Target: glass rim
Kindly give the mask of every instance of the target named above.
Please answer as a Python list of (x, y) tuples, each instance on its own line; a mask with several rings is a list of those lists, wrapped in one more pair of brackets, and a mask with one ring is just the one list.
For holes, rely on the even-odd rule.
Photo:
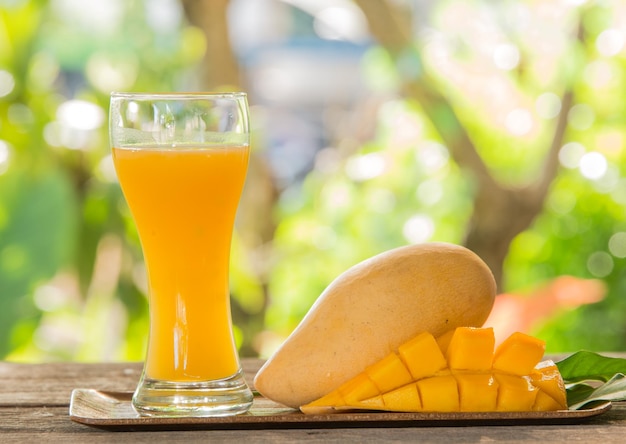
[(247, 93), (242, 91), (222, 92), (121, 92), (115, 91), (110, 94), (111, 99), (123, 99), (146, 100), (190, 100), (207, 98), (214, 99), (220, 98), (229, 99), (239, 99), (247, 97)]

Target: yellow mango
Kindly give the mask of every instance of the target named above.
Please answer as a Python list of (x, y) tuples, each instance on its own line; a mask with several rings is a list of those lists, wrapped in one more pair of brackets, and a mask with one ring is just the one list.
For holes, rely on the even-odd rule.
[(380, 410), (385, 410), (385, 405), (384, 400), (382, 394), (374, 397), (357, 402), (354, 407), (361, 409)]
[(381, 360), (366, 368), (365, 374), (374, 382), (380, 393), (384, 393), (411, 382), (412, 377), (407, 368), (399, 357), (395, 353), (391, 353)]
[(528, 379), (516, 375), (496, 374), (494, 376), (498, 384), (497, 411), (531, 411), (533, 407), (537, 395), (538, 389), (531, 384)]
[(291, 407), (304, 405), (329, 393), (373, 364), (397, 349), (403, 343), (425, 331), (437, 336), (459, 326), (481, 326), (491, 311), (496, 289), (492, 273), (487, 266), (476, 254), (461, 246), (444, 243), (424, 243), (397, 248), (373, 257), (351, 268), (336, 278), (320, 296), (296, 328), (258, 372), (254, 381), (255, 388), (265, 397)]
[(381, 395), (384, 403), (384, 410), (412, 412), (418, 412), (423, 410), (418, 389), (415, 383), (411, 383), (400, 387)]
[(542, 390), (538, 390), (536, 398), (532, 408), (533, 411), (554, 411), (558, 410), (567, 409), (562, 406), (553, 398), (548, 394)]
[(520, 332), (515, 332), (503, 341), (497, 348), (494, 354), (493, 363), (493, 369), (506, 373), (518, 375), (528, 375), (540, 361), (544, 354), (545, 350), (545, 342), (539, 339)]
[(306, 414), (323, 414), (334, 413), (337, 407), (345, 406), (347, 403), (339, 393), (338, 391), (334, 391), (306, 405), (300, 407), (301, 411)]
[(444, 356), (446, 356), (448, 347), (453, 335), (454, 335), (456, 329), (451, 329), (436, 338), (436, 341)]
[(344, 402), (348, 404), (373, 397), (380, 394), (381, 392), (369, 376), (365, 373), (361, 373), (352, 379), (343, 384), (336, 390), (342, 398)]
[(423, 332), (411, 340), (401, 345), (398, 349), (398, 353), (404, 364), (409, 371), (413, 379), (416, 380), (433, 375), (438, 371), (447, 367), (447, 362), (437, 342), (433, 336), (427, 332)]
[(553, 398), (558, 405), (560, 409), (566, 409), (568, 408), (566, 396), (566, 391), (564, 382), (556, 364), (549, 359), (538, 364), (529, 375), (532, 384)]
[[(539, 341), (516, 333), (506, 340), (500, 356), (504, 356), (498, 369), (488, 366), (493, 360), (487, 351), (493, 349), (493, 331), (489, 328), (470, 328), (458, 327), (451, 338), (447, 353), (451, 360), (457, 360), (457, 368), (440, 359), (443, 355), (434, 337), (429, 333), (422, 333), (398, 347), (398, 354), (392, 353), (342, 385), (337, 389), (319, 399), (301, 407), (304, 413), (325, 413), (353, 408), (411, 412), (426, 411), (450, 412), (455, 411), (471, 412), (494, 411), (541, 411), (567, 409), (566, 393), (564, 383), (556, 365), (551, 361), (543, 361), (523, 376), (519, 370), (510, 366), (517, 361), (524, 369), (536, 358)], [(521, 356), (516, 359), (507, 355), (518, 349)], [(472, 350), (478, 363), (471, 362)]]
[(455, 330), (451, 338), (447, 351), (447, 359), (450, 369), (455, 370), (463, 370), (486, 371), (491, 370), (495, 343), (495, 336), (492, 328), (482, 328), (460, 327)]
[(496, 411), (497, 407), (498, 391), (498, 385), (492, 374), (488, 373), (458, 373), (454, 375), (457, 381), (459, 391), (460, 407), (460, 411), (470, 412)]
[(451, 375), (445, 375), (426, 378), (417, 381), (417, 385), (422, 403), (423, 411), (438, 412), (452, 412), (459, 411), (460, 406), (459, 399), (459, 395), (457, 383), (455, 377)]

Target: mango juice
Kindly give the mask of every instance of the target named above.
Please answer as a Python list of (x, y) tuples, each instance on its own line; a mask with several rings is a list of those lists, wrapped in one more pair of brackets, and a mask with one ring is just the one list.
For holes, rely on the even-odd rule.
[(150, 336), (145, 366), (146, 378), (170, 381), (195, 381), (221, 379), (235, 374), (239, 368), (238, 358), (232, 335), (229, 293), (229, 263), (231, 239), (235, 216), (247, 170), (249, 151), (247, 146), (211, 147), (147, 147), (113, 148), (112, 153), (119, 181), (139, 233), (148, 275), (150, 314)]

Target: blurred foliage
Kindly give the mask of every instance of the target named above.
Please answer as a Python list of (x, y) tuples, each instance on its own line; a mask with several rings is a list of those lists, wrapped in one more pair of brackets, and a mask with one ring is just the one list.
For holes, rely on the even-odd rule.
[[(143, 357), (147, 328), (146, 287), (139, 241), (112, 170), (107, 141), (106, 115), (110, 90), (157, 91), (191, 89), (198, 84), (195, 69), (207, 47), (202, 33), (175, 14), (158, 27), (149, 1), (112, 1), (119, 21), (98, 19), (99, 10), (86, 10), (92, 19), (78, 20), (71, 1), (4, 1), (0, 5), (0, 355), (13, 360), (137, 360)], [(376, 116), (373, 140), (357, 143), (347, 135), (318, 153), (315, 166), (305, 178), (282, 190), (273, 215), (278, 222), (268, 275), (269, 302), (264, 300), (263, 285), (253, 266), (252, 253), (239, 237), (234, 239), (232, 272), (237, 340), (255, 343), (260, 354), (266, 354), (292, 330), (327, 284), (352, 264), (385, 250), (411, 242), (438, 240), (461, 243), (472, 208), (472, 183), (454, 163), (417, 104), (396, 95), (398, 69), (379, 48), (372, 47), (363, 58), (363, 69), (374, 96), (381, 97)], [(541, 49), (512, 28), (508, 36), (520, 49), (520, 65), (497, 76), (516, 99), (534, 113), (536, 97), (547, 91), (560, 92), (564, 84), (572, 86), (578, 108), (572, 113), (563, 151), (563, 166), (539, 219), (513, 243), (505, 267), (507, 291), (526, 290), (560, 275), (603, 279), (609, 293), (602, 302), (562, 311), (536, 328), (552, 350), (626, 350), (626, 177), (626, 109), (623, 98), (626, 91), (626, 12), (620, 2), (590, 2), (567, 10), (569, 15), (557, 19), (567, 24), (581, 17), (585, 38), (581, 43), (545, 22), (533, 41), (553, 42), (561, 59)], [(427, 68), (438, 72), (438, 79), (495, 174), (512, 184), (523, 183), (539, 166), (542, 153), (535, 149), (551, 137), (549, 116), (530, 135), (513, 136), (501, 119), (487, 71), (471, 72), (484, 62), (468, 36), (472, 29), (457, 30), (449, 20), (455, 7), (484, 12), (484, 3), (448, 1), (433, 10), (431, 33), (443, 35), (452, 48), (458, 74), (484, 78), (478, 92), (459, 86), (458, 80), (437, 69), (433, 41), (419, 35), (415, 44), (424, 50)], [(580, 160), (589, 153), (606, 162), (606, 172), (598, 177), (585, 176)], [(621, 31), (622, 49), (612, 55), (600, 50), (607, 29)], [(247, 314), (265, 311), (265, 325), (243, 326)], [(504, 2), (512, 15), (520, 3), (536, 10), (540, 2)], [(91, 116), (83, 125), (80, 117)]]
[(314, 298), (321, 293), (328, 283), (346, 269), (346, 264), (353, 264), (386, 250), (406, 244), (413, 226), (425, 234), (414, 241), (427, 241), (432, 228), (432, 238), (457, 242), (462, 240), (464, 225), (469, 216), (471, 201), (470, 190), (464, 188), (458, 169), (449, 162), (445, 147), (428, 138), (428, 130), (417, 148), (413, 137), (403, 140), (393, 129), (394, 123), (403, 120), (418, 133), (424, 125), (416, 108), (402, 101), (390, 101), (382, 108), (377, 139), (368, 143), (344, 161), (333, 159), (337, 154), (328, 149), (318, 155), (318, 161), (332, 166), (328, 169), (323, 166), (310, 173), (300, 189), (287, 190), (280, 203), (280, 222), (275, 239), (275, 247), (279, 254), (274, 271), (276, 278), (272, 281), (271, 294), (281, 298), (279, 303), (273, 304), (268, 313), (268, 323), (285, 332), (293, 328), (293, 320), (303, 317)]
[[(72, 2), (16, 1), (4, 3), (0, 12), (0, 71), (6, 91), (0, 99), (1, 150), (4, 155), (0, 164), (0, 354), (15, 359), (139, 359), (143, 354), (147, 325), (145, 292), (138, 286), (135, 267), (142, 260), (138, 240), (114, 176), (109, 155), (106, 116), (110, 90), (173, 90), (181, 83), (193, 80), (194, 65), (202, 57), (204, 40), (197, 30), (177, 24), (164, 30), (150, 26), (143, 1), (114, 2), (112, 10), (123, 18), (111, 30), (95, 10), (72, 8)], [(127, 239), (131, 248), (122, 250), (120, 272), (105, 275), (111, 282), (98, 282), (96, 261), (110, 249), (121, 249), (121, 239)], [(76, 16), (82, 12), (92, 17), (85, 21)], [(98, 7), (98, 2), (89, 2), (91, 7)]]
[[(530, 297), (539, 287), (561, 275), (605, 281), (608, 291), (602, 302), (581, 306), (557, 300), (549, 320), (537, 313), (532, 332), (547, 340), (548, 351), (599, 350), (626, 350), (625, 247), (626, 205), (626, 110), (622, 98), (626, 89), (625, 8), (618, 2), (593, 2), (561, 9), (539, 2), (504, 2), (498, 6), (481, 2), (445, 2), (433, 15), (424, 38), (417, 41), (429, 69), (437, 74), (444, 90), (495, 176), (512, 186), (522, 185), (542, 167), (543, 147), (549, 147), (556, 115), (546, 104), (571, 87), (576, 103), (569, 114), (565, 142), (560, 152), (561, 171), (553, 183), (542, 213), (530, 228), (513, 242), (505, 265), (506, 291)], [(472, 182), (450, 160), (417, 103), (401, 99), (386, 101), (378, 113), (376, 138), (345, 156), (338, 151), (320, 153), (317, 166), (300, 188), (286, 191), (280, 203), (281, 215), (274, 246), (279, 252), (271, 293), (276, 301), (268, 310), (268, 324), (287, 335), (329, 281), (349, 265), (384, 250), (409, 242), (439, 240), (462, 243), (472, 206)], [(372, 48), (363, 63), (373, 89), (395, 90), (400, 71), (381, 50)], [(482, 31), (497, 42), (499, 38), (519, 49), (519, 62), (506, 70), (496, 68), (488, 47), (479, 47)], [(498, 16), (501, 28), (495, 29), (491, 20), (480, 21), (483, 13)], [(508, 120), (516, 103), (520, 118)], [(526, 116), (533, 121), (529, 131), (523, 131)], [(541, 22), (541, 10), (551, 10)]]

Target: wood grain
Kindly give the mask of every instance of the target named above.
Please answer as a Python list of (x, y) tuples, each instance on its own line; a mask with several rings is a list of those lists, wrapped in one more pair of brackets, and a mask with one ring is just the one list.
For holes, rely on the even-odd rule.
[[(68, 406), (72, 390), (76, 388), (88, 388), (107, 391), (132, 391), (138, 383), (142, 369), (142, 363), (65, 363), (23, 364), (0, 362), (0, 406)], [(253, 388), (253, 378), (262, 362), (255, 359), (243, 359), (242, 364), (245, 378), (249, 385)]]
[[(465, 427), (398, 427), (314, 428), (251, 430), (209, 430), (114, 432), (98, 429), (73, 422), (69, 416), (69, 403), (72, 390), (80, 387), (101, 390), (132, 390), (137, 382), (141, 369), (140, 363), (81, 364), (77, 363), (25, 364), (0, 363), (0, 443), (40, 442), (79, 443), (89, 442), (144, 443), (164, 442), (181, 443), (231, 442), (278, 443), (315, 442), (333, 443), (408, 442), (474, 443), (494, 441), (515, 442), (548, 442), (621, 443), (626, 435), (626, 403), (615, 403), (610, 411), (582, 424), (564, 425), (481, 426)], [(249, 381), (261, 364), (259, 360), (243, 360), (244, 371)]]

